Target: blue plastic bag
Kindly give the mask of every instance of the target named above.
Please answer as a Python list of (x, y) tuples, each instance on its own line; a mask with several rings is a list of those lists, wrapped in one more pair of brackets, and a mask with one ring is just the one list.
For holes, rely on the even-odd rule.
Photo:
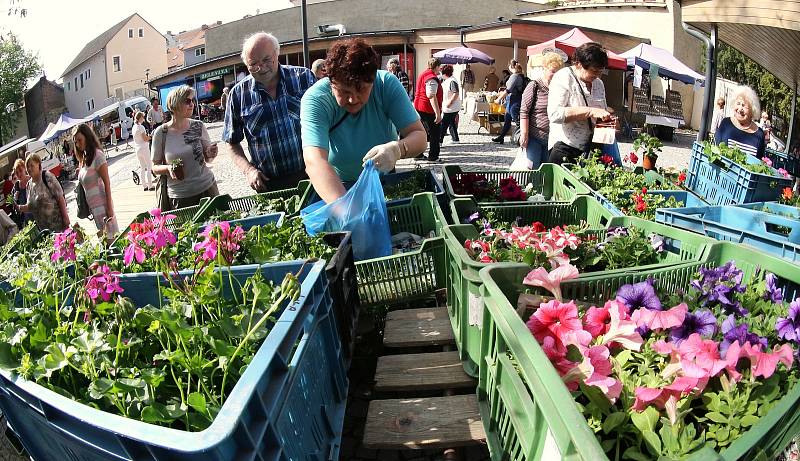
[(392, 254), (391, 232), (389, 226), (387, 209), (379, 174), (370, 159), (365, 166), (357, 181), (344, 196), (329, 204), (321, 200), (301, 210), (301, 217), (308, 233), (313, 236), (321, 232), (351, 231), (352, 235), (351, 239), (355, 261), (388, 256)]

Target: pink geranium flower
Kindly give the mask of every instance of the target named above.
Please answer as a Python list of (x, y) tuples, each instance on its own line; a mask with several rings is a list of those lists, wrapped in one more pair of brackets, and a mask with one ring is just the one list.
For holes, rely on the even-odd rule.
[(103, 265), (98, 268), (97, 272), (87, 279), (85, 286), (87, 296), (96, 304), (100, 298), (105, 302), (109, 302), (115, 293), (123, 293), (124, 291), (119, 284), (119, 272), (113, 271), (106, 265)]
[(135, 260), (141, 264), (146, 259), (146, 250), (149, 250), (151, 256), (156, 254), (161, 250), (171, 244), (174, 245), (177, 240), (176, 234), (166, 228), (167, 221), (177, 218), (171, 214), (162, 214), (160, 209), (157, 208), (150, 211), (151, 217), (145, 219), (140, 223), (132, 223), (129, 231), (126, 237), (130, 243), (124, 250), (123, 260), (125, 265), (128, 266)]
[(778, 171), (783, 177), (788, 179), (792, 177), (791, 176), (788, 171), (783, 168), (779, 168)]
[(568, 332), (572, 330), (582, 330), (582, 325), (578, 315), (577, 308), (574, 302), (562, 303), (556, 299), (552, 301), (542, 304), (530, 318), (527, 323), (529, 329), (539, 343), (543, 343), (544, 339), (549, 336), (553, 337), (559, 341), (562, 341), (562, 337)]
[(563, 281), (573, 279), (579, 276), (577, 268), (569, 264), (558, 266), (548, 273), (547, 270), (541, 267), (535, 269), (528, 273), (522, 282), (527, 285), (542, 287), (549, 291), (556, 299), (561, 300), (561, 292), (560, 285)]
[(763, 163), (772, 168), (773, 164), (772, 160), (767, 157), (763, 157), (765, 158), (762, 158)]
[(75, 261), (77, 257), (76, 255), (75, 248), (77, 241), (77, 235), (70, 227), (63, 232), (54, 234), (54, 252), (51, 257), (52, 262), (60, 260), (65, 261)]
[(219, 256), (228, 264), (232, 264), (236, 253), (240, 247), (239, 243), (244, 239), (245, 235), (243, 229), (239, 226), (231, 230), (230, 223), (226, 221), (222, 221), (208, 225), (201, 235), (206, 238), (201, 242), (196, 243), (193, 247), (194, 251), (200, 251), (199, 259), (208, 262), (215, 260)]
[(632, 313), (631, 317), (638, 327), (644, 326), (652, 330), (659, 330), (673, 328), (682, 324), (688, 311), (688, 307), (684, 302), (666, 311), (651, 310), (646, 308), (640, 308)]

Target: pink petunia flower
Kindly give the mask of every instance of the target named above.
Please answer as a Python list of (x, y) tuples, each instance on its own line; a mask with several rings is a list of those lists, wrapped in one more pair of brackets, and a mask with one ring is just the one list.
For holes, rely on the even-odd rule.
[(556, 299), (552, 301), (542, 304), (530, 318), (527, 323), (528, 328), (539, 343), (543, 342), (545, 337), (551, 336), (560, 341), (567, 332), (573, 330), (582, 330), (582, 325), (578, 315), (577, 308), (574, 302), (562, 303)]
[(658, 330), (667, 329), (679, 326), (684, 322), (688, 307), (684, 302), (668, 310), (664, 311), (651, 310), (646, 308), (640, 308), (633, 312), (631, 317), (638, 327), (645, 326), (652, 330)]
[(740, 358), (747, 358), (750, 362), (751, 376), (758, 377), (768, 378), (774, 374), (778, 363), (782, 363), (789, 369), (793, 362), (793, 350), (789, 344), (784, 344), (779, 346), (775, 346), (772, 351), (762, 352), (762, 345), (751, 345), (748, 341), (742, 346), (736, 341), (730, 345), (726, 354), (726, 361), (728, 365), (728, 371), (732, 379), (737, 380), (741, 378), (741, 374), (735, 369), (737, 363)]
[(561, 292), (560, 285), (563, 281), (577, 278), (579, 274), (577, 268), (569, 264), (558, 266), (548, 273), (547, 270), (541, 267), (534, 269), (525, 276), (523, 283), (527, 285), (541, 287), (553, 294), (557, 300), (561, 300)]
[(615, 343), (625, 348), (638, 351), (643, 343), (642, 337), (636, 330), (637, 326), (634, 321), (627, 319), (627, 311), (617, 308), (617, 309), (612, 308), (608, 310), (610, 321), (606, 332), (601, 339), (600, 344), (609, 345)]
[(623, 303), (611, 300), (606, 302), (603, 307), (597, 307), (593, 306), (588, 309), (584, 316), (584, 327), (594, 338), (602, 335), (608, 331), (611, 318), (609, 310), (616, 309), (621, 319), (628, 319), (628, 309)]
[(778, 171), (778, 173), (782, 175), (783, 177), (788, 179), (792, 177), (791, 176), (788, 171), (783, 168), (779, 168)]
[(772, 160), (767, 157), (763, 157), (765, 158), (762, 158), (763, 163), (772, 168), (773, 164)]
[(594, 346), (588, 348), (583, 351), (583, 361), (571, 369), (564, 376), (563, 374), (562, 379), (570, 388), (577, 388), (577, 384), (581, 382), (587, 385), (594, 386), (602, 390), (612, 403), (619, 397), (622, 389), (622, 383), (611, 376), (613, 372), (613, 367), (609, 358), (610, 354), (608, 348), (604, 346)]

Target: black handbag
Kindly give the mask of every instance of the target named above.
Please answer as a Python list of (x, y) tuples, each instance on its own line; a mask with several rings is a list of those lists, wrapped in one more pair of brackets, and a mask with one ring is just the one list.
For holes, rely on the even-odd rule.
[(77, 218), (82, 219), (86, 219), (92, 216), (91, 208), (89, 207), (88, 202), (86, 198), (85, 190), (80, 181), (78, 181), (76, 187)]
[[(159, 175), (157, 180), (156, 193), (156, 208), (158, 208), (162, 211), (169, 211), (173, 208), (168, 194), (168, 175)], [(162, 134), (159, 145), (155, 147), (160, 154), (160, 157), (166, 159), (165, 152), (165, 146), (167, 133), (168, 129), (166, 125), (163, 125)]]

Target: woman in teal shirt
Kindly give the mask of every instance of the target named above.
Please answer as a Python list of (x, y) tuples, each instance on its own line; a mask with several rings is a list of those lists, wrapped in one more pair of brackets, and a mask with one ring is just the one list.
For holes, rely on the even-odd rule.
[(412, 158), (423, 152), (428, 144), (426, 134), (417, 114), (398, 79), (390, 73), (379, 69), (380, 56), (362, 39), (352, 39), (335, 43), (328, 51), (325, 64), (328, 76), (315, 83), (304, 95), (301, 102), (301, 132), (306, 171), (317, 193), (328, 204), (346, 193), (344, 183), (352, 183), (358, 178), (366, 161), (371, 160), (382, 173), (392, 171), (400, 158)]

